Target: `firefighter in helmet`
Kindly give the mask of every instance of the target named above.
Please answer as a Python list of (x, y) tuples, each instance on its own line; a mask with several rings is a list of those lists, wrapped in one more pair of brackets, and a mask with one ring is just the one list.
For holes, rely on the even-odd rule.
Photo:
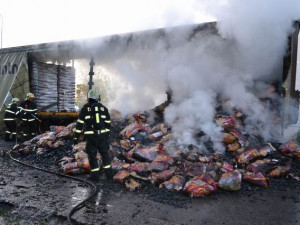
[(33, 101), (35, 97), (33, 93), (29, 93), (26, 95), (26, 99), (20, 104), (21, 111), (20, 109), (20, 118), (22, 121), (22, 126), (23, 136), (24, 140), (28, 140), (37, 135), (37, 130), (38, 126), (37, 122), (38, 120), (37, 113), (37, 109), (36, 105)]
[(88, 93), (88, 101), (83, 107), (80, 112), (79, 117), (76, 123), (76, 130), (75, 135), (74, 144), (77, 144), (79, 136), (83, 131), (86, 139), (86, 154), (87, 152), (91, 170), (91, 175), (87, 178), (98, 182), (100, 173), (100, 168), (96, 156), (98, 151), (102, 157), (103, 161), (103, 170), (106, 175), (108, 179), (112, 178), (113, 174), (111, 166), (111, 160), (110, 156), (108, 152), (109, 148), (109, 142), (108, 140), (110, 132), (110, 115), (106, 107), (100, 103), (100, 92), (96, 89), (91, 89)]
[(19, 112), (19, 108), (16, 104), (20, 101), (19, 100), (18, 98), (13, 98), (12, 101), (13, 102), (9, 104), (5, 111), (4, 118), (4, 120), (3, 118), (6, 127), (5, 140), (5, 141), (16, 140), (16, 131), (17, 125), (16, 120), (18, 116)]

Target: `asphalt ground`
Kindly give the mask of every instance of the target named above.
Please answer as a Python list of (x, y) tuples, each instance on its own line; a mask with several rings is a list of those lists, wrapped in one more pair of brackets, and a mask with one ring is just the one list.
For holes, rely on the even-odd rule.
[[(133, 192), (128, 191), (121, 185), (102, 179), (97, 184), (99, 190), (96, 196), (82, 209), (73, 216), (75, 224), (129, 224), (152, 224), (156, 225), (199, 224), (268, 224), (279, 225), (300, 224), (300, 182), (290, 177), (277, 179), (272, 179), (270, 187), (265, 189), (243, 183), (241, 190), (234, 192), (218, 191), (206, 197), (200, 198), (191, 198), (181, 193), (167, 191), (145, 183), (141, 190)], [(14, 224), (27, 225), (36, 224), (40, 225), (49, 224), (67, 224), (67, 215), (71, 208), (87, 196), (90, 190), (86, 184), (40, 171), (18, 164), (10, 159), (6, 154), (13, 144), (0, 140), (0, 224)], [(294, 162), (297, 172), (300, 167), (300, 162)]]

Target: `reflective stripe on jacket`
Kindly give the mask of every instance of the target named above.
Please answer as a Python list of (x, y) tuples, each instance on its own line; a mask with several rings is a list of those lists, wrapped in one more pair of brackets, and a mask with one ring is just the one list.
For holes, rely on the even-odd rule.
[(22, 102), (20, 106), (21, 110), (20, 111), (20, 117), (23, 119), (28, 119), (26, 120), (32, 119), (36, 119), (37, 117), (37, 111), (36, 104), (32, 101), (26, 100)]
[(87, 135), (99, 134), (108, 133), (110, 132), (110, 115), (107, 108), (100, 103), (96, 102), (90, 102), (86, 104), (85, 104), (81, 110), (76, 125), (76, 130), (75, 132), (79, 134), (83, 132), (84, 130), (84, 134)]
[(4, 118), (3, 120), (5, 121), (9, 121), (14, 120), (16, 119), (20, 109), (19, 108), (16, 103), (13, 103), (9, 104), (5, 111)]

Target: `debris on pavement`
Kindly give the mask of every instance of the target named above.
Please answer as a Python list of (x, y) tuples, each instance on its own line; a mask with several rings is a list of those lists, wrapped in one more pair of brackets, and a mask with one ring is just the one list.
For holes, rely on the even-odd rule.
[(223, 189), (229, 191), (236, 191), (240, 189), (241, 189), (241, 185), (242, 177), (241, 173), (238, 171), (230, 171), (232, 172), (227, 172), (223, 173), (221, 177), (218, 182), (218, 186)]
[(254, 184), (265, 188), (269, 187), (270, 183), (270, 182), (269, 178), (265, 176), (262, 172), (246, 172), (243, 176), (243, 180), (250, 183), (250, 184)]
[(186, 193), (191, 197), (202, 197), (216, 191), (216, 185), (211, 185), (202, 180), (201, 177), (194, 177), (186, 183), (183, 190)]
[[(246, 133), (243, 126), (244, 114), (235, 109), (234, 114), (230, 115), (218, 111), (215, 121), (223, 130), (223, 143), (226, 150), (223, 154), (213, 150), (203, 151), (198, 146), (192, 145), (185, 147), (172, 144), (172, 126), (162, 121), (155, 121), (148, 124), (149, 112), (135, 113), (123, 118), (118, 111), (113, 109), (110, 154), (113, 158), (112, 167), (115, 173), (113, 181), (122, 185), (130, 191), (140, 190), (146, 185), (152, 185), (172, 191), (181, 192), (193, 197), (199, 197), (208, 195), (220, 189), (226, 191), (239, 191), (245, 182), (249, 184), (266, 188), (270, 186), (271, 179), (290, 176), (298, 180), (299, 174), (293, 174), (292, 160), (300, 159), (300, 148), (294, 140), (286, 143), (265, 143), (259, 136)], [(50, 153), (61, 155), (68, 144), (70, 151), (56, 160), (56, 168), (67, 174), (82, 174), (91, 172), (85, 148), (86, 144), (82, 135), (78, 144), (70, 147), (74, 134), (75, 122), (65, 127), (55, 127), (54, 131), (42, 134), (24, 143), (14, 146), (13, 150), (21, 155), (33, 154), (40, 158), (45, 157)], [(101, 157), (98, 153), (99, 164), (101, 165)]]
[(280, 148), (281, 153), (287, 156), (295, 158), (300, 159), (300, 148), (297, 143), (293, 140), (283, 144)]
[(172, 178), (168, 180), (162, 183), (161, 183), (159, 187), (161, 188), (165, 188), (170, 191), (175, 190), (175, 191), (179, 191), (182, 190), (184, 185), (186, 181), (185, 177), (181, 175), (175, 175), (171, 177)]

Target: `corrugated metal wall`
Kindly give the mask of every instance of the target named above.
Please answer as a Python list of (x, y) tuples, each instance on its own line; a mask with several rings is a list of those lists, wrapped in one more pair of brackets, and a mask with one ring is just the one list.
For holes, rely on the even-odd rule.
[(12, 97), (16, 97), (20, 99), (20, 101), (19, 103), (25, 99), (26, 95), (30, 90), (29, 78), (28, 71), (25, 65), (23, 65), (20, 69), (16, 78), (10, 91), (11, 98), (8, 97), (1, 110), (0, 115), (0, 130), (3, 132), (0, 132), (1, 133), (5, 132), (5, 126), (3, 121), (4, 113), (5, 110), (8, 104), (12, 102), (11, 101)]

